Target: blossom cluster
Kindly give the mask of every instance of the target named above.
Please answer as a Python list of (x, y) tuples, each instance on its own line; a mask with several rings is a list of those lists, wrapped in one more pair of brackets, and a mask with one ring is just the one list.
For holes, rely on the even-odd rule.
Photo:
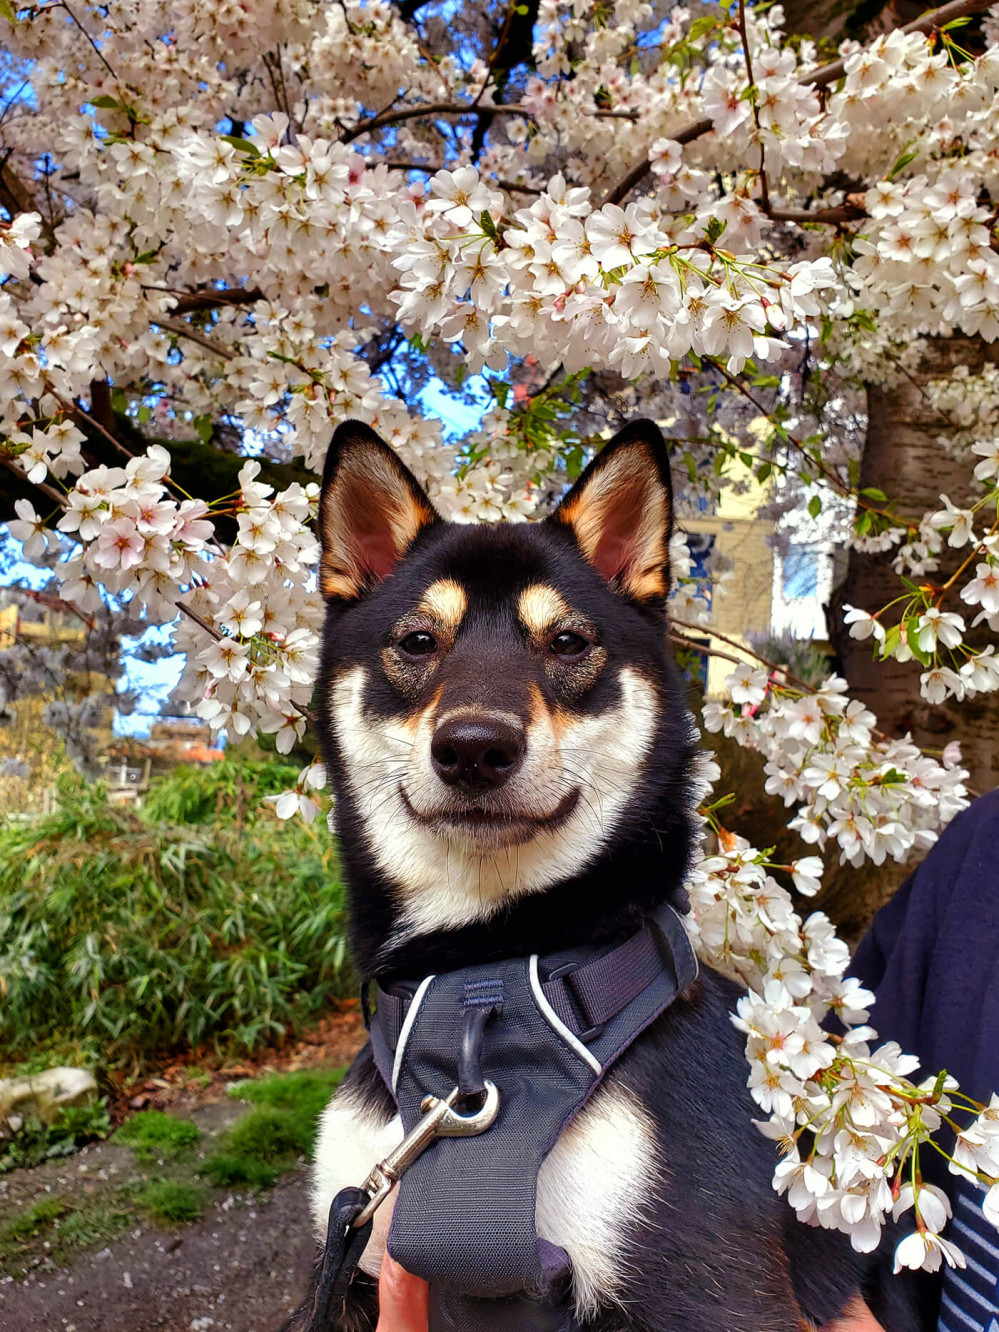
[(788, 825), (807, 843), (822, 848), (831, 841), (839, 847), (841, 860), (859, 866), (866, 858), (879, 865), (889, 858), (902, 862), (912, 850), (925, 852), (936, 839), (939, 829), (968, 804), (967, 771), (959, 765), (959, 747), (952, 747), (937, 761), (906, 738), (890, 738), (878, 733), (876, 716), (859, 702), (848, 698), (846, 681), (832, 675), (814, 690), (799, 687), (779, 670), (742, 663), (726, 679), (726, 697), (706, 702), (702, 715), (707, 731), (720, 731), (764, 755), (767, 792), (798, 808)]
[[(750, 1094), (768, 1118), (756, 1126), (782, 1149), (773, 1184), (806, 1223), (847, 1232), (856, 1251), (869, 1252), (878, 1246), (885, 1222), (912, 1209), (915, 1225), (896, 1245), (895, 1267), (938, 1269), (942, 1261), (963, 1267), (966, 1259), (954, 1239), (941, 1235), (952, 1212), (946, 1193), (922, 1180), (918, 1155), (927, 1148), (947, 1154), (934, 1137), (945, 1119), (972, 1117), (958, 1133), (950, 1159), (950, 1171), (988, 1187), (983, 1203), (986, 1216), (999, 1229), (999, 1096), (984, 1107), (963, 1095), (954, 1079), (943, 1074), (912, 1081), (919, 1062), (891, 1041), (875, 1047), (877, 1032), (868, 1024), (875, 996), (846, 974), (850, 955), (822, 911), (800, 918), (788, 891), (770, 871), (784, 872), (801, 895), (810, 896), (820, 887), (822, 860), (810, 856), (789, 865), (776, 865), (744, 839), (725, 830), (709, 812), (714, 847), (697, 860), (688, 883), (693, 936), (701, 958), (748, 986), (733, 1021), (746, 1038)], [(701, 764), (705, 787), (719, 775), (716, 764)]]
[(771, 266), (749, 252), (739, 255), (714, 247), (702, 227), (667, 213), (653, 200), (593, 207), (587, 187), (572, 187), (557, 173), (537, 200), (514, 214), (513, 225), (500, 231), (502, 201), (471, 166), (437, 173), (430, 182), (431, 196), (419, 214), (415, 207), (392, 238), (402, 279), (398, 313), (403, 325), (463, 346), (472, 369), (505, 370), (508, 356), (530, 357), (575, 371), (598, 362), (630, 379), (644, 372), (664, 376), (672, 363), (691, 353), (723, 357), (730, 371), (740, 371), (749, 357), (767, 361), (782, 345), (772, 332), (806, 321), (820, 311), (816, 293), (837, 284), (828, 257)]

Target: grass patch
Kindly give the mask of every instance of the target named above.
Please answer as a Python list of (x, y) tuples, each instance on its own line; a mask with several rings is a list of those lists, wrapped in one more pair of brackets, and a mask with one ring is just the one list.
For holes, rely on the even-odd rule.
[(57, 1220), (73, 1210), (70, 1204), (60, 1198), (45, 1197), (41, 1199), (20, 1215), (9, 1222), (0, 1229), (0, 1245), (5, 1247), (19, 1246), (38, 1235), (41, 1231), (49, 1229)]
[(188, 1151), (201, 1136), (200, 1130), (193, 1123), (154, 1109), (140, 1111), (123, 1123), (115, 1136), (115, 1141), (130, 1147), (135, 1151), (137, 1159), (144, 1161), (170, 1159)]
[(60, 1262), (70, 1253), (105, 1245), (135, 1221), (134, 1212), (124, 1203), (111, 1200), (103, 1203), (95, 1201), (72, 1211), (59, 1222), (53, 1238), (51, 1253), (55, 1262)]
[(313, 1070), (270, 1075), (255, 1081), (241, 1083), (230, 1091), (232, 1095), (252, 1103), (255, 1107), (244, 1115), (221, 1137), (218, 1151), (210, 1156), (199, 1169), (218, 1186), (271, 1187), (281, 1173), (292, 1168), (300, 1157), (310, 1155), (320, 1114), (341, 1080), (345, 1070), (338, 1068)]
[(146, 1217), (161, 1224), (174, 1225), (197, 1220), (203, 1215), (207, 1205), (208, 1196), (204, 1188), (178, 1180), (153, 1180), (135, 1195), (135, 1205)]
[(135, 1221), (135, 1211), (125, 1188), (114, 1191), (110, 1196), (85, 1200), (78, 1208), (61, 1198), (44, 1197), (0, 1229), (0, 1276), (19, 1276), (33, 1261), (43, 1257), (58, 1266), (70, 1261), (82, 1251), (106, 1245)]

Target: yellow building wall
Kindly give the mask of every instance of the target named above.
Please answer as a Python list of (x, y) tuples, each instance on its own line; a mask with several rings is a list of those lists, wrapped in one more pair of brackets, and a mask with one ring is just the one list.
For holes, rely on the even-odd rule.
[[(756, 516), (766, 496), (766, 488), (754, 482), (740, 494), (725, 489), (716, 512), (683, 518), (678, 525), (686, 532), (712, 534), (714, 538), (713, 555), (729, 572), (719, 587), (714, 588), (707, 626), (700, 632), (684, 631), (690, 636), (709, 640), (711, 649), (753, 662), (745, 635), (770, 631), (772, 617), (774, 554), (768, 542), (774, 531), (774, 523)], [(707, 695), (716, 696), (722, 692), (724, 678), (733, 670), (733, 662), (712, 656), (708, 661)]]

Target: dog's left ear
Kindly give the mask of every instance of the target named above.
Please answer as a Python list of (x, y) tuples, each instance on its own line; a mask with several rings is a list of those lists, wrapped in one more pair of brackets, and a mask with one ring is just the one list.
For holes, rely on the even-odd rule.
[(319, 577), (320, 591), (325, 598), (341, 603), (351, 603), (390, 574), (422, 530), (441, 521), (420, 485), (395, 453), (367, 424), (348, 420), (337, 427), (330, 444), (324, 468), (318, 527), (322, 550)]
[(672, 531), (672, 491), (667, 448), (661, 432), (654, 422), (643, 418), (624, 427), (591, 462), (547, 522), (569, 527), (584, 558), (624, 597), (639, 602), (662, 602), (669, 591), (669, 544)]

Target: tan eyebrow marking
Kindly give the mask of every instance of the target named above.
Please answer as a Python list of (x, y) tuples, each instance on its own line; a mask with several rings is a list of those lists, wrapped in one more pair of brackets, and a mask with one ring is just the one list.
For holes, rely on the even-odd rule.
[(422, 613), (433, 619), (452, 636), (456, 634), (467, 608), (467, 595), (463, 587), (453, 579), (439, 579), (430, 585), (425, 591), (416, 609), (417, 614)]
[(536, 638), (540, 639), (557, 623), (563, 620), (571, 614), (570, 607), (553, 587), (543, 584), (533, 584), (524, 589), (518, 600), (518, 615), (525, 628)]

